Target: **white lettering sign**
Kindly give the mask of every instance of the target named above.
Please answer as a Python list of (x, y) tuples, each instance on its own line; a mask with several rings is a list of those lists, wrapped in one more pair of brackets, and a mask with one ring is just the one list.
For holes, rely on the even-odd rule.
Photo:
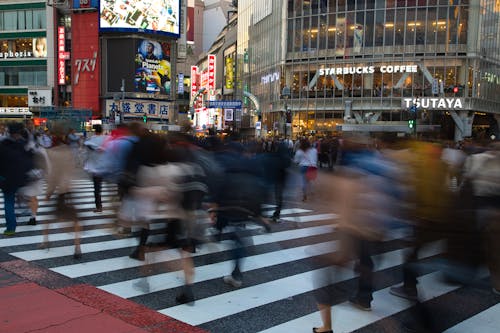
[[(375, 66), (353, 66), (349, 67), (338, 67), (322, 68), (317, 71), (320, 76), (327, 75), (336, 75), (359, 74), (370, 74), (375, 73)], [(378, 71), (382, 73), (417, 73), (418, 67), (417, 65), (391, 65), (385, 66), (379, 66)]]
[(12, 58), (20, 58), (33, 57), (32, 52), (26, 51), (16, 52), (10, 51), (6, 51), (8, 52), (0, 52), (0, 58), (5, 58), (3, 59)]
[(261, 83), (264, 84), (268, 84), (275, 81), (279, 81), (280, 77), (280, 73), (278, 72), (274, 72), (276, 73), (266, 75), (261, 77)]
[(90, 72), (88, 73), (94, 72), (96, 64), (97, 52), (94, 52), (93, 57), (94, 58), (76, 59), (75, 62), (76, 72), (74, 85), (77, 85), (79, 81), (80, 74), (86, 72)]
[(402, 101), (402, 108), (408, 109), (413, 106), (424, 109), (437, 110), (441, 109), (442, 110), (463, 109), (465, 104), (463, 98), (416, 98), (418, 99), (410, 98), (404, 98)]

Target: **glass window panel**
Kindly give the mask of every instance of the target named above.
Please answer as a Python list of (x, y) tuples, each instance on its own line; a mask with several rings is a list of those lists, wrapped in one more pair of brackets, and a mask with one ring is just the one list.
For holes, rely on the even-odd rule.
[(382, 9), (386, 7), (385, 0), (375, 0), (375, 8), (378, 9)]
[(397, 9), (396, 11), (395, 24), (394, 31), (395, 29), (395, 45), (400, 45), (400, 46), (404, 45), (405, 20), (405, 10), (403, 9)]
[(451, 6), (449, 9), (449, 29), (448, 27), (449, 34), (448, 43), (451, 44), (457, 44), (458, 36), (458, 30), (459, 12), (459, 8), (456, 6)]
[(397, 7), (405, 7), (406, 5), (406, 0), (396, 0), (396, 3)]
[(311, 3), (311, 11), (313, 15), (316, 14), (318, 14), (319, 6), (319, 4), (320, 0), (312, 0)]
[(438, 11), (437, 30), (437, 44), (446, 44), (447, 42), (447, 17), (448, 11), (446, 7), (438, 7)]
[(42, 29), (46, 28), (46, 23), (45, 10), (34, 10), (33, 13), (33, 29)]
[(294, 0), (288, 0), (288, 18), (290, 18), (294, 17), (294, 11), (295, 7), (294, 5), (296, 1)]
[(407, 9), (406, 30), (405, 46), (406, 45), (414, 45), (415, 41), (415, 37), (416, 25), (419, 24), (416, 20), (415, 15), (415, 9)]
[(375, 0), (366, 0), (366, 8), (369, 9), (374, 9), (375, 5)]
[(356, 5), (357, 10), (361, 10), (365, 9), (366, 1), (367, 0), (356, 0), (357, 4)]
[(319, 18), (319, 49), (322, 50), (328, 49), (327, 48), (328, 31), (327, 16), (325, 15), (321, 15)]
[(426, 36), (427, 44), (435, 44), (435, 36), (437, 31), (436, 12), (437, 8), (428, 8), (427, 27), (427, 34)]
[(19, 84), (22, 85), (35, 85), (35, 73), (33, 72), (19, 72)]
[(38, 86), (43, 86), (47, 85), (47, 72), (45, 71), (37, 71), (36, 74), (35, 85)]
[(459, 44), (465, 44), (467, 43), (467, 39), (468, 19), (467, 10), (465, 7), (461, 7), (460, 10), (460, 14), (459, 29)]
[(345, 47), (348, 48), (352, 48), (353, 46), (354, 35), (354, 31), (356, 28), (355, 24), (354, 16), (354, 12), (348, 12), (346, 16), (346, 36)]
[(304, 1), (303, 2), (303, 13), (304, 17), (305, 15), (309, 15), (311, 12), (311, 2), (310, 0), (306, 0)]
[(328, 0), (328, 11), (331, 12), (336, 12), (337, 0)]
[(302, 14), (302, 9), (303, 3), (302, 5), (302, 0), (295, 0), (294, 9), (295, 7), (295, 16), (301, 16)]
[(346, 20), (344, 15), (338, 15), (336, 23), (336, 55), (339, 55), (344, 56), (345, 49), (346, 27)]
[(5, 11), (4, 14), (4, 26), (5, 30), (17, 30), (17, 12), (15, 11)]
[(26, 28), (26, 22), (25, 15), (25, 11), (21, 10), (17, 12), (18, 16), (18, 29), (21, 30), (25, 30)]
[(386, 0), (386, 6), (387, 8), (391, 8), (395, 7), (395, 0)]
[(33, 12), (31, 10), (27, 10), (26, 12), (25, 10), (26, 24), (26, 29), (33, 29)]
[(288, 28), (287, 35), (288, 33), (287, 46), (287, 51), (289, 52), (293, 52), (294, 36), (293, 23), (293, 19), (289, 19), (288, 22)]
[(340, 12), (344, 12), (345, 10), (345, 8), (346, 0), (337, 0), (338, 8), (337, 6), (337, 11)]
[(347, 1), (347, 10), (349, 11), (353, 11), (355, 10), (355, 6), (356, 2), (353, 0), (349, 0), (351, 1)]
[(302, 35), (301, 19), (300, 18), (296, 18), (295, 21), (295, 28), (293, 40), (294, 40), (294, 51), (296, 52), (301, 51)]
[(302, 47), (302, 51), (307, 51), (309, 50), (310, 34), (310, 26), (309, 17), (304, 17), (303, 24), (303, 31), (302, 29), (303, 34)]
[(367, 11), (366, 14), (366, 20), (364, 36), (365, 40), (365, 46), (368, 47), (373, 47), (373, 40), (374, 28), (373, 30), (374, 24), (374, 12), (372, 11)]
[(386, 11), (385, 26), (384, 24), (385, 32), (385, 40), (384, 45), (387, 46), (392, 46), (394, 42), (394, 17), (395, 13), (394, 9), (389, 9)]
[(2, 13), (0, 10), (0, 31), (5, 30), (4, 25), (3, 11)]
[(381, 46), (383, 45), (384, 23), (384, 11), (382, 10), (377, 10), (375, 16), (375, 46)]
[(1, 72), (0, 73), (0, 86), (4, 86), (6, 85), (5, 82), (5, 73)]
[(310, 32), (311, 30), (310, 37), (310, 48), (313, 50), (317, 50), (318, 46), (318, 39), (319, 31), (318, 22), (318, 18), (317, 16), (313, 16), (311, 19), (311, 25)]
[(416, 43), (417, 45), (421, 45), (425, 44), (425, 32), (426, 24), (425, 26), (426, 18), (426, 8), (419, 8), (417, 9), (416, 28)]
[(329, 15), (328, 34), (328, 49), (332, 50), (335, 49), (336, 45), (335, 41), (336, 35), (336, 18), (335, 14), (331, 14)]

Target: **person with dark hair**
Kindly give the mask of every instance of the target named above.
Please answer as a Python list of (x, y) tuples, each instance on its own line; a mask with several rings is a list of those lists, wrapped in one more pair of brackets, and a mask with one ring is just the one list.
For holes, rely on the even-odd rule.
[(28, 172), (33, 169), (34, 165), (33, 154), (25, 149), (26, 141), (23, 137), (23, 133), (25, 130), (23, 123), (10, 123), (8, 127), (9, 136), (0, 142), (0, 154), (1, 158), (0, 167), (0, 184), (4, 197), (4, 208), (6, 224), (5, 236), (14, 236), (17, 224), (15, 213), (15, 208), (16, 192), (28, 182)]
[(84, 142), (84, 146), (87, 148), (88, 152), (87, 159), (84, 165), (84, 170), (88, 172), (91, 175), (94, 187), (95, 208), (94, 212), (98, 213), (102, 212), (102, 207), (101, 192), (103, 177), (102, 173), (103, 157), (103, 144), (107, 138), (107, 136), (103, 135), (102, 125), (94, 125), (95, 135), (90, 138)]
[(157, 56), (154, 53), (154, 51), (155, 47), (153, 43), (149, 42), (148, 42), (146, 46), (146, 54), (145, 59), (150, 60), (158, 60)]
[(317, 167), (318, 155), (316, 148), (313, 147), (307, 138), (300, 139), (299, 149), (297, 151), (294, 157), (294, 162), (298, 164), (300, 168), (300, 172), (302, 176), (302, 183), (303, 201), (306, 201), (311, 181), (314, 180), (314, 176), (309, 176), (309, 173), (312, 174), (317, 171)]

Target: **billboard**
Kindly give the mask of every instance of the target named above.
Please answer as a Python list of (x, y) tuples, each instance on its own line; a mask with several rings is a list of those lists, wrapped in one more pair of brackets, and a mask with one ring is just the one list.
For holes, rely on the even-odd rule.
[(73, 0), (73, 8), (78, 9), (83, 9), (98, 8), (99, 0)]
[(169, 95), (171, 90), (171, 64), (170, 60), (171, 54), (171, 46), (169, 42), (146, 39), (139, 39), (137, 42), (137, 46), (135, 60), (135, 67), (134, 90), (138, 92), (156, 94), (164, 94)]
[(100, 30), (104, 32), (107, 31), (130, 32), (140, 32), (169, 35), (176, 37), (180, 37), (180, 0), (101, 0), (100, 5)]

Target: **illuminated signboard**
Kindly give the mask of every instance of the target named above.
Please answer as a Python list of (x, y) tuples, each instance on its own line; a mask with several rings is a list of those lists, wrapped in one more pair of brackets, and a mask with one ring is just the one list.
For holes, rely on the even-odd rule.
[(461, 98), (433, 98), (422, 97), (418, 98), (406, 98), (402, 99), (402, 106), (404, 109), (408, 109), (414, 106), (418, 109), (437, 110), (443, 110), (464, 109), (465, 99)]
[(140, 32), (169, 35), (179, 37), (180, 35), (180, 0), (102, 0), (100, 3), (100, 31)]
[(69, 52), (65, 52), (65, 30), (64, 26), (59, 26), (58, 29), (57, 51), (58, 53), (58, 65), (57, 69), (58, 73), (58, 84), (60, 85), (64, 85), (66, 84), (66, 80), (65, 61), (70, 58), (69, 57)]
[(158, 94), (170, 94), (171, 86), (171, 74), (170, 51), (171, 53), (170, 43), (166, 42), (161, 42), (153, 40), (138, 40), (137, 51), (135, 58), (136, 69), (135, 74), (135, 91), (137, 92)]
[(77, 9), (83, 9), (94, 8), (98, 8), (99, 2), (99, 0), (74, 0), (73, 3), (74, 8)]
[(208, 89), (212, 91), (215, 89), (215, 55), (211, 54), (209, 55), (208, 56)]

